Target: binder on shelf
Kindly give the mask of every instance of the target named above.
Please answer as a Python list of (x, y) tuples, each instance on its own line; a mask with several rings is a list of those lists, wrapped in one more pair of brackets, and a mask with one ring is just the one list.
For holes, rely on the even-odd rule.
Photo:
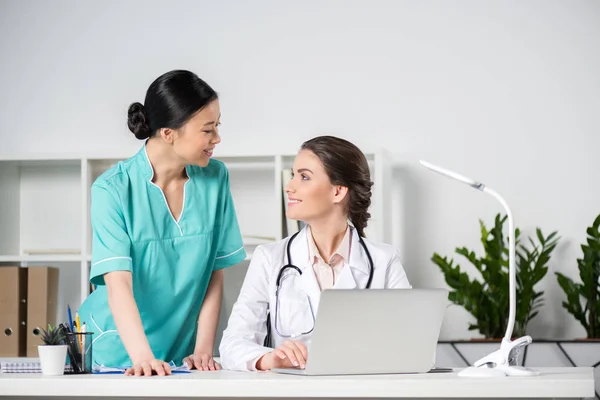
[(28, 280), (27, 325), (26, 357), (38, 357), (37, 345), (42, 344), (40, 335), (43, 327), (45, 330), (48, 324), (56, 325), (58, 289), (59, 269), (54, 267), (45, 266), (41, 267), (34, 267), (28, 268)]
[(21, 357), (25, 356), (26, 350), (26, 327), (27, 275), (28, 269), (17, 266), (0, 266), (0, 357)]
[(77, 256), (81, 255), (81, 251), (78, 249), (61, 249), (49, 248), (47, 249), (26, 249), (21, 252), (25, 255), (36, 255), (40, 256), (55, 255), (61, 256), (68, 255), (72, 255)]

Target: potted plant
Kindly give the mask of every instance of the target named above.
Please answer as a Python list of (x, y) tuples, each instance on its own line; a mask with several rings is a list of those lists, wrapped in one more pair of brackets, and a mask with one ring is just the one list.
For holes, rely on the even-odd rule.
[(583, 254), (582, 258), (578, 258), (577, 261), (581, 283), (576, 283), (562, 273), (556, 272), (558, 283), (566, 295), (567, 301), (562, 302), (563, 307), (578, 320), (585, 330), (587, 335), (587, 339), (600, 339), (600, 315), (599, 310), (600, 306), (598, 303), (600, 299), (600, 214), (586, 231), (587, 235), (587, 243), (580, 246)]
[(38, 346), (38, 353), (41, 367), (43, 375), (63, 375), (66, 363), (67, 347), (65, 340), (66, 339), (65, 334), (62, 328), (48, 324), (47, 330), (42, 329), (41, 339), (44, 344)]
[[(481, 257), (474, 252), (464, 247), (456, 249), (456, 253), (463, 256), (477, 269), (482, 279), (471, 279), (467, 273), (462, 271), (459, 264), (455, 264), (453, 260), (435, 253), (431, 259), (443, 272), (446, 282), (450, 287), (449, 300), (455, 304), (463, 307), (474, 317), (475, 322), (469, 325), (469, 330), (477, 330), (487, 339), (499, 340), (504, 336), (507, 326), (509, 310), (509, 285), (508, 240), (503, 234), (503, 226), (508, 217), (496, 214), (494, 228), (488, 230), (484, 222), (480, 219), (481, 237), (484, 253)], [(540, 228), (536, 228), (537, 243), (530, 237), (527, 246), (520, 243), (520, 229), (515, 230), (516, 297), (517, 301), (513, 337), (525, 336), (528, 324), (537, 314), (539, 309), (543, 304), (543, 291), (536, 290), (535, 286), (547, 273), (550, 257), (558, 242), (557, 232), (553, 232), (545, 238)]]

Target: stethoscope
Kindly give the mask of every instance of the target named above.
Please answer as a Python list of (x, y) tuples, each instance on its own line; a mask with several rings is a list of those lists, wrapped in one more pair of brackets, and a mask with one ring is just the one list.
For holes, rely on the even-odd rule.
[[(309, 298), (307, 297), (313, 323), (311, 329), (305, 332), (294, 334), (282, 334), (278, 328), (279, 302), (279, 292), (282, 278), (286, 269), (290, 268), (298, 272), (299, 275), (302, 275), (302, 271), (296, 266), (292, 262), (290, 247), (294, 239), (301, 232), (297, 232), (289, 238), (286, 246), (286, 250), (288, 263), (281, 268), (276, 279), (275, 305), (274, 326), (275, 330), (280, 337), (289, 338), (294, 338), (311, 333), (315, 325), (315, 317), (313, 308)], [(367, 256), (369, 263), (370, 270), (369, 271), (369, 277), (365, 288), (369, 290), (373, 278), (374, 266), (372, 258), (362, 237), (358, 234), (359, 241)]]

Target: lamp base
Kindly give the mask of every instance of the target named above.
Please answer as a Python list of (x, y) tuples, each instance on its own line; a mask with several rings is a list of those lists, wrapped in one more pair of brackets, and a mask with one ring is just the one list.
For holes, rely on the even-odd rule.
[(466, 368), (462, 370), (457, 374), (459, 377), (478, 378), (497, 378), (504, 377), (507, 375), (500, 370), (495, 368), (481, 367), (476, 367), (472, 366)]
[(461, 377), (494, 377), (517, 376), (535, 376), (540, 374), (539, 371), (532, 369), (516, 365), (516, 360), (520, 350), (532, 342), (531, 336), (525, 336), (512, 341), (508, 340), (504, 338), (499, 349), (480, 359), (475, 362), (474, 366), (466, 368), (457, 374)]

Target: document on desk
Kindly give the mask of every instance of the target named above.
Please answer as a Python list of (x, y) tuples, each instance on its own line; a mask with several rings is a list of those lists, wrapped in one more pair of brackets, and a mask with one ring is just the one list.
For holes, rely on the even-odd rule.
[[(42, 373), (41, 365), (39, 361), (2, 361), (0, 364), (0, 373)], [(65, 365), (64, 373), (71, 373), (73, 368), (69, 365)]]
[[(92, 373), (97, 374), (124, 374), (129, 367), (113, 367), (95, 364), (92, 369)], [(172, 373), (176, 374), (177, 373), (189, 373), (190, 369), (188, 365), (184, 362), (181, 366), (177, 366), (172, 360), (169, 364)]]

